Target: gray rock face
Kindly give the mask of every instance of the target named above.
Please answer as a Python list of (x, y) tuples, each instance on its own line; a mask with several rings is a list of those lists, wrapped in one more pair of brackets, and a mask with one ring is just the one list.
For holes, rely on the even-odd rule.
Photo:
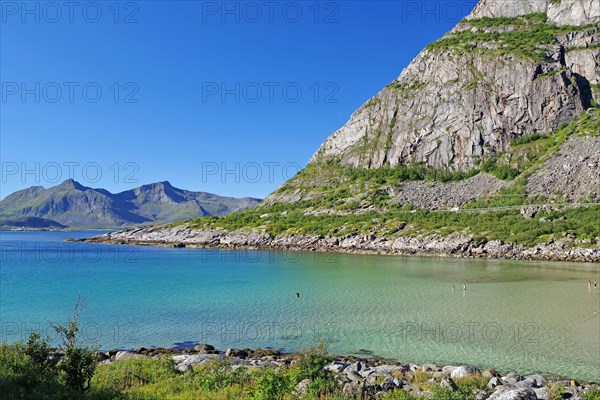
[[(584, 110), (579, 88), (571, 82), (572, 73), (568, 70), (542, 79), (534, 79), (539, 65), (508, 54), (493, 64), (479, 55), (457, 54), (450, 50), (436, 54), (425, 49), (403, 72), (394, 84), (400, 87), (408, 87), (415, 82), (424, 82), (423, 86), (411, 90), (409, 94), (392, 86), (385, 89), (353, 115), (347, 124), (327, 139), (310, 161), (315, 162), (322, 159), (339, 158), (342, 163), (357, 167), (374, 168), (402, 163), (426, 163), (438, 168), (449, 167), (460, 170), (468, 170), (474, 167), (476, 160), (485, 154), (504, 151), (512, 137), (538, 132), (549, 132), (561, 123), (567, 122)], [(557, 70), (563, 67), (556, 61), (548, 69)], [(481, 84), (469, 85), (481, 80)]]
[(566, 141), (558, 154), (545, 162), (544, 166), (530, 177), (526, 185), (526, 189), (530, 195), (540, 195), (548, 197), (558, 192), (567, 199), (574, 200), (585, 198), (591, 198), (596, 199), (600, 198), (600, 137), (573, 137)]
[(562, 0), (555, 4), (552, 0), (548, 5), (547, 13), (549, 21), (556, 23), (558, 25), (573, 25), (578, 26), (593, 23), (600, 22), (600, 3), (596, 0)]
[(481, 0), (467, 19), (476, 19), (486, 17), (490, 18), (507, 17), (515, 17), (528, 14), (546, 12), (550, 3), (550, 0), (529, 0), (509, 1), (487, 0)]
[(467, 18), (474, 19), (485, 17), (493, 18), (504, 17), (514, 17), (536, 13), (547, 13), (549, 21), (558, 25), (572, 25), (579, 26), (600, 21), (600, 3), (595, 0), (563, 0), (556, 2), (549, 0), (526, 0), (512, 1), (482, 0)]
[[(397, 79), (355, 112), (344, 126), (329, 137), (310, 160), (315, 162), (333, 159), (355, 167), (374, 168), (402, 163), (424, 163), (439, 168), (447, 168), (464, 171), (473, 168), (481, 156), (504, 151), (512, 138), (533, 133), (548, 133), (562, 123), (568, 123), (589, 106), (593, 96), (599, 97), (589, 87), (599, 81), (600, 71), (599, 28), (556, 34), (556, 43), (544, 45), (545, 60), (541, 61), (510, 53), (497, 55), (476, 51), (457, 50), (453, 48), (427, 48), (416, 57)], [(558, 6), (547, 0), (532, 0), (494, 1), (482, 0), (464, 24), (459, 25), (451, 34), (466, 30), (492, 32), (501, 32), (503, 28), (481, 28), (470, 26), (468, 20), (486, 17), (510, 17), (547, 11), (549, 22), (559, 25), (584, 25), (599, 22), (598, 1), (580, 0), (562, 0)], [(502, 44), (486, 42), (474, 43), (476, 49), (502, 48)]]

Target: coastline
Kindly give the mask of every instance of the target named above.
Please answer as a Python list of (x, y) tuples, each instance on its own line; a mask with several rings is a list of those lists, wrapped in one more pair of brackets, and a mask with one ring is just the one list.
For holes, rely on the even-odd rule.
[(230, 232), (193, 230), (183, 225), (175, 227), (143, 227), (111, 232), (85, 239), (67, 239), (73, 241), (92, 243), (186, 248), (215, 249), (279, 250), (387, 255), (502, 259), (548, 261), (589, 262), (600, 262), (600, 247), (588, 248), (570, 246), (568, 241), (562, 240), (539, 244), (531, 247), (495, 240), (484, 243), (467, 236), (445, 237), (438, 236), (420, 237), (399, 237), (389, 238), (370, 235), (353, 235), (341, 237), (322, 237), (314, 235), (298, 236), (282, 236), (272, 237), (266, 234), (251, 232), (234, 231)]
[[(333, 355), (331, 361), (323, 369), (334, 373), (338, 384), (343, 393), (348, 396), (361, 396), (361, 398), (377, 398), (389, 391), (403, 390), (413, 395), (425, 397), (428, 393), (424, 386), (440, 385), (451, 390), (457, 389), (455, 382), (464, 379), (483, 379), (488, 391), (479, 391), (477, 399), (548, 399), (551, 393), (560, 386), (574, 398), (578, 398), (581, 394), (593, 389), (600, 390), (600, 385), (594, 382), (579, 382), (571, 378), (536, 374), (522, 375), (514, 371), (499, 372), (491, 368), (483, 370), (471, 365), (444, 365), (428, 363), (406, 363), (394, 360), (371, 357), (368, 352), (362, 356)], [(217, 360), (225, 360), (230, 369), (244, 368), (285, 368), (296, 364), (302, 353), (285, 353), (271, 349), (236, 349), (232, 348), (222, 351), (208, 344), (199, 344), (191, 348), (141, 348), (134, 350), (114, 350), (96, 353), (97, 360), (100, 365), (135, 359), (144, 359), (170, 357), (176, 370), (183, 373), (198, 366), (206, 366)], [(303, 385), (298, 384), (296, 391), (301, 392)]]

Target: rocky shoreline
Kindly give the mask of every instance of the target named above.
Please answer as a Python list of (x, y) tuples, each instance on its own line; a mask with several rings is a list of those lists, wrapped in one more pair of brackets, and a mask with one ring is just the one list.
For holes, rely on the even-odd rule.
[(388, 238), (369, 235), (352, 235), (341, 237), (322, 237), (314, 235), (298, 236), (282, 236), (272, 237), (267, 234), (237, 231), (228, 232), (195, 230), (183, 225), (175, 227), (144, 227), (113, 232), (86, 239), (76, 240), (92, 243), (158, 246), (184, 248), (247, 249), (265, 249), (351, 253), (366, 254), (383, 254), (409, 256), (429, 256), (556, 261), (585, 262), (600, 262), (600, 247), (591, 248), (573, 247), (565, 239), (541, 244), (531, 247), (495, 240), (484, 243), (467, 236), (445, 237), (440, 236), (418, 237), (402, 237)]
[[(506, 400), (535, 399), (551, 399), (560, 386), (561, 398), (580, 399), (581, 395), (592, 389), (600, 390), (600, 385), (593, 383), (583, 383), (570, 379), (544, 377), (537, 374), (522, 376), (515, 372), (502, 374), (492, 369), (482, 371), (473, 366), (465, 365), (414, 364), (380, 359), (361, 358), (353, 356), (335, 356), (333, 361), (324, 367), (336, 374), (336, 381), (346, 396), (356, 396), (367, 399), (376, 399), (393, 390), (403, 390), (413, 395), (428, 395), (427, 387), (437, 384), (455, 391), (457, 379), (471, 377), (486, 380), (488, 391), (480, 390), (474, 396), (478, 399)], [(277, 350), (267, 349), (237, 349), (229, 348), (225, 351), (220, 351), (207, 344), (199, 344), (189, 349), (142, 348), (129, 351), (114, 350), (95, 353), (99, 364), (115, 363), (124, 360), (163, 357), (171, 357), (176, 369), (182, 373), (196, 366), (210, 364), (214, 359), (228, 360), (231, 369), (242, 367), (250, 368), (270, 367), (277, 368), (295, 365), (299, 354), (284, 354)], [(310, 382), (301, 381), (295, 389), (301, 395)]]

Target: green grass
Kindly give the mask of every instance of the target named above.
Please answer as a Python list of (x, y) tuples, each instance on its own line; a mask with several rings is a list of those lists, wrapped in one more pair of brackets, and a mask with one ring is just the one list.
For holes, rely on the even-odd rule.
[(584, 400), (600, 400), (600, 389), (596, 388), (593, 388), (586, 392), (581, 395), (581, 399)]
[[(371, 234), (383, 237), (443, 235), (448, 236), (460, 234), (470, 235), (481, 241), (499, 240), (527, 245), (533, 245), (553, 239), (565, 238), (580, 245), (592, 245), (600, 234), (597, 222), (600, 218), (600, 206), (559, 209), (551, 212), (541, 211), (533, 219), (522, 216), (518, 208), (481, 212), (465, 212), (413, 210), (411, 206), (393, 203), (388, 188), (405, 181), (430, 181), (453, 182), (462, 180), (484, 171), (511, 182), (510, 186), (491, 197), (472, 201), (461, 208), (467, 210), (549, 203), (553, 201), (558, 204), (562, 202), (560, 193), (548, 198), (528, 196), (525, 187), (527, 177), (559, 150), (571, 136), (597, 136), (600, 131), (600, 109), (592, 109), (571, 123), (549, 134), (532, 134), (514, 139), (506, 152), (482, 160), (478, 169), (466, 172), (438, 170), (423, 164), (372, 169), (361, 169), (344, 166), (333, 160), (323, 164), (310, 164), (295, 177), (278, 190), (277, 194), (284, 195), (302, 193), (311, 197), (292, 203), (279, 203), (259, 206), (223, 217), (206, 217), (187, 222), (193, 229), (230, 231), (234, 230), (262, 232), (272, 236), (287, 235), (318, 235), (324, 237), (338, 237), (357, 234)], [(318, 210), (330, 210), (334, 213), (312, 215)], [(371, 206), (369, 211), (358, 211)]]
[(405, 93), (409, 92), (416, 91), (426, 86), (428, 84), (425, 82), (419, 81), (415, 81), (407, 83), (402, 83), (397, 81), (393, 81), (393, 82), (386, 86), (389, 88), (393, 89), (398, 90)]
[[(246, 400), (357, 400), (362, 397), (344, 395), (335, 373), (323, 368), (334, 359), (321, 344), (292, 356), (296, 360), (291, 365), (278, 367), (231, 367), (230, 360), (215, 358), (212, 362), (194, 367), (182, 373), (175, 369), (173, 361), (169, 356), (123, 360), (97, 366), (89, 388), (85, 391), (75, 391), (64, 383), (59, 375), (53, 373), (56, 364), (48, 355), (49, 347), (34, 334), (28, 343), (0, 344), (0, 392), (3, 400), (183, 400)], [(382, 400), (474, 400), (479, 392), (491, 393), (487, 385), (488, 378), (477, 375), (454, 379), (456, 388), (452, 390), (442, 386), (439, 378), (430, 372), (417, 371), (413, 372), (398, 372), (393, 374), (411, 386), (424, 392), (422, 396), (412, 395), (403, 390), (391, 391), (382, 396)], [(551, 385), (549, 392), (551, 398), (559, 398), (566, 391), (562, 385)], [(600, 391), (596, 388), (582, 394), (582, 400), (599, 400)], [(306, 379), (310, 380), (305, 392), (299, 395), (295, 389), (298, 383)], [(385, 381), (381, 375), (377, 382)]]
[[(376, 185), (393, 185), (400, 182), (415, 181), (427, 181), (454, 182), (467, 179), (481, 172), (489, 173), (502, 180), (511, 181), (531, 169), (539, 166), (549, 157), (556, 153), (569, 137), (576, 136), (598, 136), (600, 132), (600, 108), (593, 108), (576, 118), (568, 125), (560, 127), (548, 134), (534, 133), (517, 137), (511, 141), (509, 148), (505, 151), (497, 154), (486, 155), (478, 160), (480, 166), (469, 171), (455, 171), (448, 168), (438, 169), (422, 163), (415, 163), (407, 165), (388, 166), (370, 169), (344, 166), (333, 160), (323, 164), (310, 164), (279, 190), (284, 192), (291, 188), (316, 188), (325, 191), (333, 184), (337, 187), (344, 187), (347, 191), (351, 185), (358, 185), (364, 188), (365, 184)], [(365, 148), (371, 148), (371, 143), (365, 143)], [(338, 199), (341, 193), (336, 193)]]
[[(500, 56), (510, 54), (536, 62), (542, 62), (545, 57), (544, 45), (553, 45), (558, 43), (555, 35), (594, 28), (594, 25), (582, 26), (557, 26), (546, 23), (546, 14), (532, 14), (514, 18), (485, 18), (473, 20), (465, 20), (460, 24), (466, 29), (448, 34), (443, 38), (429, 45), (428, 50), (442, 50), (453, 49), (461, 52), (487, 54), (494, 56)], [(500, 27), (510, 27), (513, 29), (503, 32), (493, 30)], [(491, 49), (479, 45), (481, 43), (497, 45)], [(472, 27), (479, 28), (476, 32), (471, 32)]]
[[(358, 214), (337, 215), (333, 214), (311, 215), (304, 212), (318, 206), (318, 202), (307, 201), (291, 204), (283, 204), (250, 210), (220, 218), (213, 217), (197, 219), (191, 224), (191, 228), (209, 230), (243, 230), (264, 232), (274, 237), (281, 235), (317, 235), (325, 237), (338, 237), (356, 234), (372, 234), (383, 237), (413, 236), (437, 234), (447, 236), (462, 234), (471, 235), (481, 241), (500, 240), (520, 244), (531, 245), (538, 244), (540, 240), (568, 238), (575, 240), (593, 242), (600, 234), (600, 205), (551, 211), (541, 211), (532, 219), (521, 216), (519, 208), (485, 212), (463, 212), (418, 210), (406, 211), (406, 207), (384, 212), (374, 211)], [(474, 208), (489, 207), (504, 207), (525, 202), (518, 188), (512, 191), (506, 191), (500, 196), (491, 199), (470, 203)], [(401, 225), (405, 225), (404, 229), (398, 230)]]
[(45, 372), (54, 370), (55, 366), (47, 356), (47, 349), (36, 335), (34, 353), (30, 344), (16, 343), (11, 345), (0, 343), (0, 391), (3, 400), (25, 399), (30, 400), (173, 400), (218, 399), (289, 400), (301, 398), (295, 394), (295, 387), (302, 379), (312, 379), (302, 399), (344, 399), (333, 372), (322, 369), (333, 359), (325, 350), (322, 344), (296, 355), (296, 362), (293, 366), (277, 368), (265, 367), (248, 369), (244, 367), (232, 368), (228, 359), (217, 359), (206, 365), (197, 366), (183, 373), (176, 370), (170, 357), (121, 360), (97, 367), (88, 391), (73, 391), (57, 374)]

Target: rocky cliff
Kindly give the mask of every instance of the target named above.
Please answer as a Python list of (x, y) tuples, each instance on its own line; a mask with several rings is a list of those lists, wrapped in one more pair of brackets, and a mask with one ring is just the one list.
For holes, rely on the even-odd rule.
[(524, 135), (550, 132), (562, 124), (567, 123), (600, 100), (600, 2), (592, 0), (526, 0), (510, 1), (482, 0), (472, 13), (453, 30), (421, 52), (399, 77), (356, 111), (345, 125), (328, 138), (311, 159), (312, 163), (334, 160), (357, 167), (372, 168), (412, 163), (425, 163), (434, 167), (465, 171), (476, 167), (483, 157), (505, 151), (512, 140)]
[(600, 21), (600, 3), (595, 0), (526, 0), (511, 1), (501, 0), (481, 0), (467, 19), (514, 17), (537, 13), (546, 13), (548, 17), (548, 21), (557, 25), (570, 25), (579, 26)]
[(316, 251), (374, 252), (378, 253), (583, 261), (599, 262), (600, 258), (600, 82), (600, 0), (481, 0), (470, 15), (450, 32), (424, 49), (394, 81), (358, 109), (343, 127), (331, 135), (315, 153), (306, 167), (256, 207), (218, 219), (200, 218), (174, 227), (161, 227), (119, 232), (90, 240), (98, 242), (222, 248), (271, 248)]

